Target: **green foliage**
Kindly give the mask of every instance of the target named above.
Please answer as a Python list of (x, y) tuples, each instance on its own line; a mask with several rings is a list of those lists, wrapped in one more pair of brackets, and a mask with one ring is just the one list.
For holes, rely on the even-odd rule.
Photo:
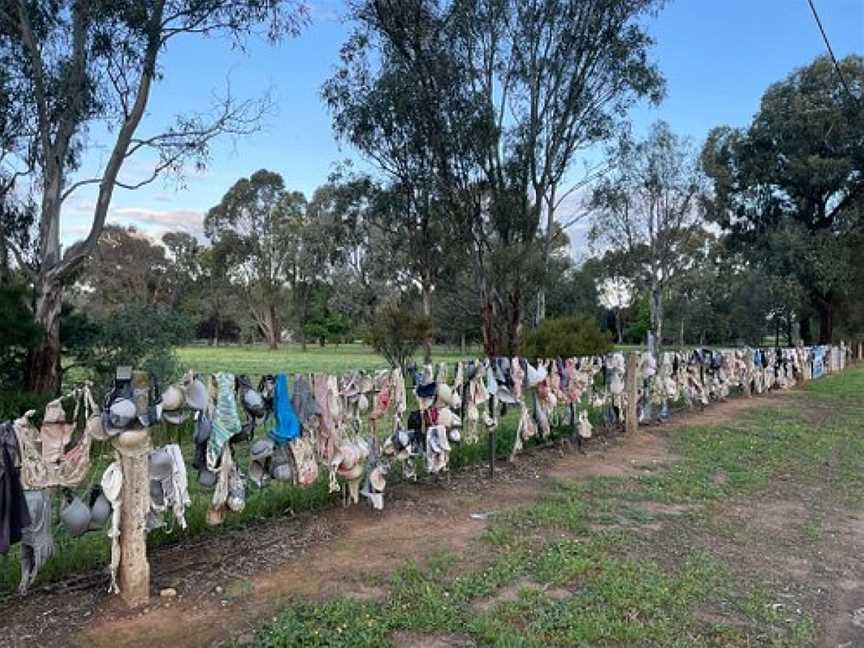
[(625, 330), (625, 339), (639, 343), (643, 343), (650, 328), (650, 306), (647, 296), (641, 296), (637, 302), (632, 317)]
[(393, 368), (399, 368), (404, 371), (423, 342), (433, 334), (433, 326), (431, 320), (400, 302), (390, 301), (380, 307), (369, 327), (366, 341), (376, 352), (382, 355)]
[(69, 341), (68, 350), (75, 357), (75, 364), (88, 369), (101, 384), (107, 382), (117, 366), (128, 365), (151, 371), (164, 382), (177, 376), (178, 364), (175, 347), (192, 340), (193, 324), (185, 315), (165, 305), (130, 304), (121, 307), (110, 317), (99, 320), (92, 320), (80, 315), (73, 320), (76, 336)]
[(544, 320), (539, 327), (526, 335), (522, 345), (522, 355), (531, 358), (547, 358), (605, 354), (612, 350), (612, 341), (609, 335), (601, 332), (595, 320), (570, 317)]
[[(864, 154), (861, 144), (864, 133), (864, 109), (843, 90), (830, 57), (821, 56), (765, 90), (758, 113), (747, 128), (718, 127), (711, 131), (703, 148), (702, 165), (714, 185), (706, 204), (708, 215), (728, 233), (728, 246), (743, 256), (747, 262), (784, 287), (788, 311), (794, 312), (802, 326), (802, 336), (808, 338), (811, 313), (820, 316), (820, 338), (824, 343), (833, 339), (837, 314), (851, 285), (850, 275), (854, 273), (849, 245), (861, 221), (860, 203), (864, 192)], [(850, 55), (839, 63), (852, 88), (860, 87), (864, 79), (864, 56)]]
[[(664, 4), (657, 0), (578, 3), (547, 0), (530, 4), (514, 1), (487, 3), (471, 0), (390, 2), (383, 11), (379, 2), (368, 0), (351, 4), (357, 26), (341, 50), (340, 66), (324, 86), (323, 96), (332, 112), (336, 136), (352, 144), (391, 180), (397, 202), (392, 228), (407, 250), (413, 277), (427, 288), (441, 283), (433, 275), (442, 268), (440, 248), (449, 254), (455, 246), (443, 238), (472, 241), (480, 294), (486, 352), (515, 354), (527, 299), (534, 252), (541, 252), (540, 278), (547, 277), (548, 241), (542, 240), (544, 201), (557, 194), (578, 151), (606, 141), (617, 131), (629, 108), (642, 98), (658, 103), (663, 93), (663, 78), (649, 56), (653, 38), (643, 28), (643, 19)], [(507, 88), (507, 101), (501, 101), (500, 88)]]
[(241, 178), (228, 190), (219, 203), (208, 211), (204, 223), (205, 234), (212, 242), (216, 256), (223, 257), (229, 268), (243, 269), (236, 273), (237, 287), (244, 291), (248, 308), (271, 347), (275, 348), (281, 340), (282, 322), (282, 305), (285, 301), (285, 285), (294, 282), (296, 267), (294, 256), (297, 245), (297, 223), (302, 221), (307, 205), (306, 197), (299, 191), (287, 191), (283, 178), (277, 173), (262, 168), (246, 178)]
[(11, 420), (17, 418), (30, 409), (41, 410), (50, 399), (51, 395), (13, 389), (5, 388), (0, 393), (0, 421)]
[(306, 317), (304, 331), (307, 339), (315, 340), (323, 347), (329, 342), (341, 342), (350, 334), (352, 329), (351, 322), (346, 316), (330, 308), (328, 303), (329, 291), (317, 286), (308, 296), (306, 306)]
[(32, 312), (28, 304), (28, 291), (25, 285), (17, 283), (0, 285), (0, 386), (4, 389), (20, 385), (24, 379), (28, 349), (37, 344), (42, 336), (42, 331), (34, 320)]

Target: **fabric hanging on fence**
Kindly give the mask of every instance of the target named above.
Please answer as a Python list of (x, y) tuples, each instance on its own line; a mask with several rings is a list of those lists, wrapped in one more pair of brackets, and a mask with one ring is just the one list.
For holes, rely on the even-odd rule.
[(812, 374), (813, 379), (821, 378), (825, 373), (824, 357), (825, 357), (824, 347), (815, 347), (812, 352), (812, 363), (813, 367)]
[(318, 463), (316, 459), (314, 446), (312, 441), (304, 436), (300, 436), (289, 442), (289, 446), (293, 455), (294, 461), (296, 468), (296, 480), (298, 485), (303, 486), (308, 486), (312, 484), (317, 480), (319, 472)]
[(308, 426), (312, 417), (320, 417), (322, 414), (322, 409), (315, 397), (308, 378), (303, 374), (299, 374), (296, 378), (291, 398), (291, 402), (297, 417), (301, 426)]
[(300, 436), (300, 423), (291, 402), (286, 374), (282, 373), (276, 375), (273, 404), (275, 424), (268, 434), (277, 444), (282, 445)]
[(112, 512), (111, 525), (107, 535), (112, 539), (111, 552), (110, 577), (109, 593), (119, 593), (119, 588), (117, 582), (117, 574), (121, 558), (120, 529), (121, 525), (123, 476), (122, 466), (118, 460), (109, 465), (103, 474), (101, 482), (102, 492), (111, 504)]
[[(36, 490), (59, 486), (75, 488), (86, 478), (90, 468), (90, 452), (94, 434), (99, 434), (99, 426), (90, 425), (91, 418), (100, 416), (89, 386), (85, 386), (74, 390), (64, 398), (74, 398), (75, 406), (72, 418), (68, 422), (60, 398), (46, 405), (45, 419), (40, 430), (35, 427), (31, 420), (35, 413), (32, 409), (14, 421), (15, 434), (21, 462), (21, 481), (26, 490)], [(86, 423), (73, 442), (73, 436), (82, 404)]]
[(242, 426), (234, 393), (235, 379), (233, 374), (225, 372), (219, 372), (215, 376), (217, 390), (216, 405), (212, 422), (212, 427), (207, 446), (207, 468), (212, 471), (217, 470), (219, 459), (222, 453), (223, 446), (235, 435), (241, 432)]
[(328, 400), (330, 386), (328, 376), (324, 374), (315, 374), (313, 378), (313, 392), (315, 399), (321, 410), (316, 450), (323, 461), (328, 463), (335, 452), (335, 426)]
[(47, 466), (59, 464), (63, 456), (63, 450), (70, 440), (73, 426), (66, 422), (66, 414), (62, 404), (62, 398), (57, 398), (46, 405), (40, 432), (41, 449), (42, 459)]
[(24, 529), (31, 525), (31, 519), (21, 482), (17, 449), (17, 442), (13, 424), (9, 421), (0, 424), (0, 554), (6, 554), (11, 546), (21, 541)]
[(188, 478), (186, 468), (181, 449), (177, 444), (169, 444), (151, 453), (165, 453), (170, 463), (170, 472), (164, 476), (155, 477), (151, 471), (150, 478), (158, 482), (159, 502), (152, 497), (152, 485), (151, 492), (150, 514), (152, 519), (148, 523), (148, 530), (162, 527), (164, 523), (164, 515), (167, 511), (171, 512), (182, 530), (188, 527), (185, 517), (186, 508), (191, 505), (191, 498), (188, 491)]
[(206, 520), (208, 525), (214, 526), (222, 524), (226, 512), (230, 489), (230, 485), (231, 475), (234, 468), (233, 458), (231, 452), (230, 444), (225, 444), (222, 450), (222, 454), (219, 463), (217, 480), (214, 491), (208, 511)]
[(23, 530), (21, 542), (20, 564), (21, 568), (21, 577), (18, 589), (19, 594), (25, 595), (35, 580), (41, 568), (53, 554), (55, 549), (52, 533), (52, 509), (50, 497), (47, 490), (24, 491), (31, 519), (31, 524)]

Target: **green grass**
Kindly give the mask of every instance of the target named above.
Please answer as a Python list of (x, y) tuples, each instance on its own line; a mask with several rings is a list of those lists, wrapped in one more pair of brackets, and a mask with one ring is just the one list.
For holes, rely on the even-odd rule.
[[(357, 369), (371, 370), (388, 367), (386, 361), (366, 345), (357, 344), (329, 345), (325, 347), (310, 344), (304, 353), (297, 344), (283, 344), (275, 351), (262, 346), (185, 346), (177, 349), (182, 368), (193, 368), (196, 372), (209, 373), (221, 371), (258, 376), (265, 374), (304, 372), (345, 372)], [(436, 346), (433, 350), (433, 362), (452, 362), (480, 355), (480, 351), (474, 347), (465, 354), (451, 348)], [(415, 357), (419, 364), (422, 360), (422, 354)]]
[[(373, 604), (337, 599), (320, 604), (295, 601), (274, 622), (259, 628), (253, 643), (262, 646), (392, 646), (395, 632), (466, 635), (481, 645), (506, 647), (575, 646), (812, 646), (818, 641), (818, 625), (802, 603), (799, 610), (780, 605), (785, 583), (752, 553), (771, 555), (786, 550), (775, 533), (757, 537), (751, 528), (730, 525), (726, 504), (749, 505), (772, 495), (780, 478), (789, 497), (799, 496), (817, 508), (824, 505), (862, 508), (864, 446), (860, 427), (864, 373), (861, 368), (812, 384), (802, 397), (744, 413), (723, 424), (673, 431), (672, 446), (680, 460), (670, 467), (632, 478), (595, 478), (583, 483), (552, 482), (548, 496), (535, 503), (500, 513), (494, 518), (485, 538), (495, 558), (485, 565), (465, 570), (456, 555), (403, 566), (386, 582), (388, 597)], [(822, 541), (824, 519), (816, 510), (787, 538), (807, 551)], [(679, 505), (677, 515), (656, 515), (639, 507), (648, 502)], [(665, 526), (657, 533), (640, 530), (641, 525), (659, 521)], [(800, 490), (820, 488), (818, 503)], [(721, 610), (721, 620), (700, 613)], [(499, 597), (506, 587), (516, 596)]]

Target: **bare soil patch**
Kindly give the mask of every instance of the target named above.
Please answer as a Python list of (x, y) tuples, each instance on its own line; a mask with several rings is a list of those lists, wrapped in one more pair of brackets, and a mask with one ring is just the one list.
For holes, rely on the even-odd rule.
[(412, 633), (399, 632), (394, 634), (392, 638), (394, 644), (400, 648), (474, 648), (477, 644), (468, 637), (450, 634), (444, 635), (427, 635)]

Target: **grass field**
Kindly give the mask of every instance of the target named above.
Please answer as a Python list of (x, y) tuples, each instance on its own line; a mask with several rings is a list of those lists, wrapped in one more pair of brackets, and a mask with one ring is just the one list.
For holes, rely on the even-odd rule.
[[(266, 374), (302, 372), (343, 372), (355, 369), (374, 369), (387, 367), (385, 360), (366, 345), (356, 344), (331, 345), (324, 347), (309, 345), (304, 353), (297, 344), (284, 344), (277, 351), (261, 346), (225, 346), (216, 348), (202, 345), (180, 347), (177, 351), (182, 368), (193, 368), (196, 372), (209, 373), (220, 371), (229, 371), (236, 374), (247, 374), (255, 376)], [(445, 361), (450, 362), (480, 354), (479, 348), (469, 349), (467, 355), (461, 354), (457, 348), (435, 346), (433, 350), (433, 362)], [(423, 356), (417, 355), (418, 364)]]

